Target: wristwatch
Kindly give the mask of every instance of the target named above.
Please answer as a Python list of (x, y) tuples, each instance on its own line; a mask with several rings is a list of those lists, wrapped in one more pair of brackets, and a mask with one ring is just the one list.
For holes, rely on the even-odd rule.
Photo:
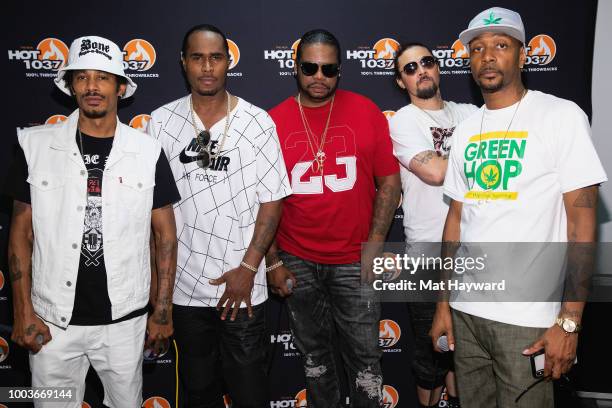
[(583, 328), (580, 324), (569, 318), (565, 318), (559, 317), (556, 320), (556, 324), (562, 328), (565, 332), (567, 334), (577, 333)]

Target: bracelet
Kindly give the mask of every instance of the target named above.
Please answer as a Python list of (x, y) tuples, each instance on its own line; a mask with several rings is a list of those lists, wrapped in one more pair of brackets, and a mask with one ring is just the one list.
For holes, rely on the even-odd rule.
[(240, 265), (249, 270), (255, 273), (259, 272), (257, 271), (259, 270), (255, 267), (250, 265), (243, 261), (242, 262), (241, 260)]
[(279, 261), (272, 265), (266, 268), (265, 271), (266, 273), (278, 268), (279, 267), (285, 264), (282, 262), (284, 261), (280, 260)]

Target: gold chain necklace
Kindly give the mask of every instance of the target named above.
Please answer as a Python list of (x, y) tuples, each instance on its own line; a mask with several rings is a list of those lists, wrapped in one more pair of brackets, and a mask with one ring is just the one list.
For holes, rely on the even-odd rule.
[[(329, 125), (334, 102), (335, 94), (331, 99), (329, 111), (325, 127), (320, 138), (320, 143), (317, 144), (314, 132), (310, 128), (301, 103), (301, 94), (298, 93), (297, 101), (298, 103), (300, 113), (307, 136), (309, 145), (314, 158), (311, 167), (314, 172), (320, 172), (323, 176), (323, 168), (326, 155), (323, 150), (326, 141), (326, 137)], [(315, 145), (317, 149), (315, 153)], [(316, 168), (314, 167), (316, 163)]]
[[(214, 155), (209, 149), (209, 154), (211, 159), (215, 159), (222, 151), (229, 129), (229, 121), (231, 100), (231, 96), (226, 89), (227, 101), (227, 107), (226, 116), (225, 120), (224, 133), (217, 151)], [(192, 121), (192, 124), (197, 138), (201, 131), (197, 127), (195, 117), (195, 111), (193, 103), (193, 99), (190, 94), (190, 105)], [(212, 133), (211, 138), (212, 140)]]

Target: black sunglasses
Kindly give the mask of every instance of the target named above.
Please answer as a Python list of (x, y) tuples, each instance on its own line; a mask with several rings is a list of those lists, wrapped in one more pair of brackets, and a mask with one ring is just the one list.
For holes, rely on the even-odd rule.
[(328, 64), (318, 65), (317, 63), (307, 62), (301, 62), (300, 65), (301, 72), (306, 76), (312, 76), (316, 74), (320, 68), (324, 76), (331, 78), (338, 76), (340, 69), (339, 64)]
[(437, 60), (432, 56), (426, 56), (421, 59), (418, 63), (415, 61), (408, 63), (403, 67), (402, 71), (408, 75), (412, 75), (416, 73), (419, 64), (424, 68), (429, 69), (437, 65)]
[(210, 163), (210, 153), (206, 148), (210, 142), (211, 136), (209, 130), (203, 130), (197, 135), (196, 140), (196, 145), (201, 149), (200, 153), (197, 157), (197, 163), (199, 167), (203, 168), (207, 168)]

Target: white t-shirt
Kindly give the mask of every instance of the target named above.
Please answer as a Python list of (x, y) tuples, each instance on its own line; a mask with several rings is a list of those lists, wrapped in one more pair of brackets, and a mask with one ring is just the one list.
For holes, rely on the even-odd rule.
[[(585, 114), (575, 103), (537, 91), (529, 91), (520, 103), (499, 110), (489, 110), (483, 107), (460, 124), (455, 131), (443, 192), (453, 199), (463, 202), (460, 229), (462, 242), (567, 242), (567, 221), (563, 198), (563, 193), (607, 181), (606, 175), (591, 140), (589, 123)], [(551, 327), (560, 307), (560, 302), (497, 302), (493, 303), (453, 302), (451, 306), (466, 313), (509, 324), (531, 327)], [(533, 287), (541, 277), (525, 276), (523, 288)], [(503, 273), (519, 273), (511, 261)]]
[(460, 104), (452, 102), (444, 102), (444, 109), (424, 111), (411, 104), (400, 109), (390, 120), (389, 125), (394, 148), (394, 153), (401, 164), (400, 171), (403, 194), (402, 208), (404, 213), (403, 223), (407, 242), (437, 242), (441, 240), (443, 227), (448, 209), (448, 201), (444, 196), (442, 186), (432, 186), (425, 183), (409, 170), (409, 164), (416, 154), (426, 151), (434, 151), (443, 156), (447, 156), (450, 150), (453, 132), (458, 123), (478, 109), (475, 105), (467, 104)]
[[(159, 139), (167, 156), (182, 199), (174, 207), (177, 227), (178, 245), (178, 258), (173, 303), (180, 305), (214, 307), (225, 290), (225, 285), (215, 286), (208, 284), (209, 280), (220, 277), (223, 273), (239, 266), (252, 238), (260, 203), (278, 200), (290, 194), (291, 190), (274, 122), (265, 111), (239, 98), (237, 105), (231, 112), (229, 130), (221, 154), (205, 169), (200, 168), (195, 159), (200, 148), (195, 144), (195, 132), (192, 122), (190, 95), (162, 106), (154, 111), (148, 126), (148, 133)], [(263, 261), (258, 267), (251, 299), (253, 306), (267, 300), (265, 265)], [(210, 128), (212, 153), (218, 152), (226, 122), (225, 116)], [(195, 115), (196, 126), (199, 131), (206, 129), (199, 118)]]

